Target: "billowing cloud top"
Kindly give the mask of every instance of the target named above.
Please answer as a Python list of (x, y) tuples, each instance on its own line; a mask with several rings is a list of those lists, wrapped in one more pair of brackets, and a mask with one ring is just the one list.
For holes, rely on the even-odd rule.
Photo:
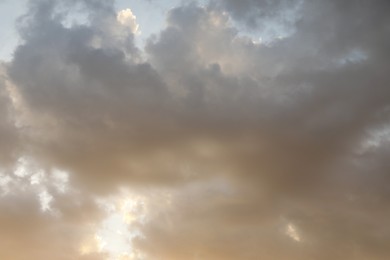
[(0, 259), (9, 259), (352, 259), (390, 259), (389, 157), (390, 59), (390, 2), (386, 0), (340, 1), (321, 1), (211, 0), (203, 5), (185, 2), (167, 12), (166, 23), (159, 33), (150, 37), (142, 48), (135, 41), (139, 27), (131, 8), (117, 12), (113, 1), (93, 0), (35, 0), (29, 2), (28, 12), (17, 20), (21, 41), (10, 62), (3, 62), (0, 69)]

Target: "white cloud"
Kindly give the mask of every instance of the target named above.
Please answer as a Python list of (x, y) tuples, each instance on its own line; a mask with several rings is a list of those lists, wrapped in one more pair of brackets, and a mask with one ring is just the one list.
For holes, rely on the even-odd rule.
[(127, 27), (130, 28), (131, 32), (135, 34), (140, 33), (139, 28), (139, 23), (138, 25), (136, 21), (136, 17), (133, 13), (131, 9), (125, 9), (118, 12), (117, 17), (118, 22)]

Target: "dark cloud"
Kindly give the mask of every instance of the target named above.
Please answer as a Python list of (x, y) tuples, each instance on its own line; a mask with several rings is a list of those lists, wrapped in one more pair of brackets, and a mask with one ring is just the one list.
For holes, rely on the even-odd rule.
[[(118, 187), (126, 187), (167, 191), (168, 200), (150, 195), (148, 218), (139, 228), (144, 236), (136, 239), (133, 245), (151, 259), (256, 259), (260, 257), (272, 259), (387, 259), (390, 253), (386, 245), (390, 240), (388, 199), (388, 126), (389, 82), (388, 63), (389, 23), (387, 1), (362, 1), (359, 5), (354, 1), (211, 1), (205, 8), (192, 3), (173, 8), (167, 15), (167, 26), (159, 34), (149, 38), (144, 51), (135, 46), (133, 33), (117, 20), (112, 1), (31, 1), (29, 13), (18, 21), (23, 42), (16, 50), (13, 60), (5, 66), (5, 76), (13, 87), (7, 89), (4, 83), (0, 93), (0, 111), (8, 115), (0, 124), (0, 158), (11, 163), (12, 150), (27, 154), (44, 167), (64, 169), (70, 173), (73, 185), (92, 198), (86, 207), (77, 212), (67, 196), (56, 198), (56, 207), (66, 215), (57, 221), (36, 218), (46, 235), (34, 245), (40, 259), (52, 259), (51, 255), (43, 255), (39, 242), (53, 236), (62, 244), (62, 225), (75, 225), (70, 236), (76, 236), (85, 217), (96, 222), (100, 215), (94, 207), (93, 197), (116, 193)], [(279, 24), (276, 34), (265, 43), (257, 42), (234, 26), (233, 22), (243, 22), (254, 31)], [(72, 12), (86, 13), (86, 23), (68, 25), (65, 21)], [(32, 230), (26, 243), (35, 240), (36, 230)], [(4, 213), (1, 224), (15, 218)], [(80, 240), (64, 244), (75, 249)], [(23, 230), (34, 223), (34, 214)], [(17, 146), (18, 137), (23, 139), (23, 146)], [(27, 210), (20, 213), (20, 218), (31, 213)], [(9, 230), (13, 242), (17, 237)], [(56, 240), (51, 244), (58, 249)]]

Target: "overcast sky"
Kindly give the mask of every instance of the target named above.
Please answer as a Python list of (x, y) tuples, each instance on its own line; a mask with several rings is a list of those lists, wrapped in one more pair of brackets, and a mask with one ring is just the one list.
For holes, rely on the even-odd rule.
[(199, 1), (117, 0), (0, 0), (0, 246), (0, 259), (21, 260), (33, 259), (52, 260), (90, 259), (121, 260), (125, 259), (166, 260), (228, 260), (245, 259), (326, 260), (330, 259), (385, 260), (390, 258), (390, 2), (386, 0), (209, 0)]

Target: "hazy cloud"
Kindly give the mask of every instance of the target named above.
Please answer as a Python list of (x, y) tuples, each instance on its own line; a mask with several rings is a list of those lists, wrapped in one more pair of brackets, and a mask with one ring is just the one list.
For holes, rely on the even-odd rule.
[[(29, 12), (18, 21), (22, 42), (16, 49), (13, 60), (4, 65), (0, 91), (0, 133), (0, 162), (6, 166), (0, 180), (3, 189), (25, 182), (31, 175), (15, 175), (16, 164), (26, 155), (46, 173), (36, 175), (24, 190), (1, 198), (1, 225), (8, 228), (0, 240), (9, 241), (2, 258), (24, 259), (32, 254), (38, 259), (113, 258), (112, 252), (120, 250), (93, 239), (97, 225), (110, 214), (127, 214), (125, 218), (140, 235), (126, 242), (134, 251), (133, 259), (371, 259), (387, 259), (390, 254), (389, 206), (388, 135), (390, 90), (387, 85), (390, 80), (388, 54), (390, 32), (387, 1), (325, 1), (210, 1), (204, 8), (194, 3), (185, 3), (167, 12), (166, 27), (148, 40), (143, 50), (133, 42), (138, 25), (130, 9), (117, 13), (113, 2), (96, 0), (56, 1), (30, 1)], [(139, 191), (135, 206), (126, 211), (121, 206), (103, 207), (98, 198), (118, 195), (120, 188)], [(254, 39), (254, 33), (265, 33), (271, 27), (276, 28), (273, 36), (262, 42)], [(82, 23), (66, 23), (74, 13), (84, 14)], [(56, 168), (70, 175), (49, 175)], [(49, 207), (55, 209), (51, 214), (39, 211)], [(66, 190), (58, 188), (66, 182), (69, 186)], [(60, 256), (54, 252), (70, 252)], [(41, 189), (34, 189), (39, 181)], [(26, 194), (34, 194), (34, 201)]]

